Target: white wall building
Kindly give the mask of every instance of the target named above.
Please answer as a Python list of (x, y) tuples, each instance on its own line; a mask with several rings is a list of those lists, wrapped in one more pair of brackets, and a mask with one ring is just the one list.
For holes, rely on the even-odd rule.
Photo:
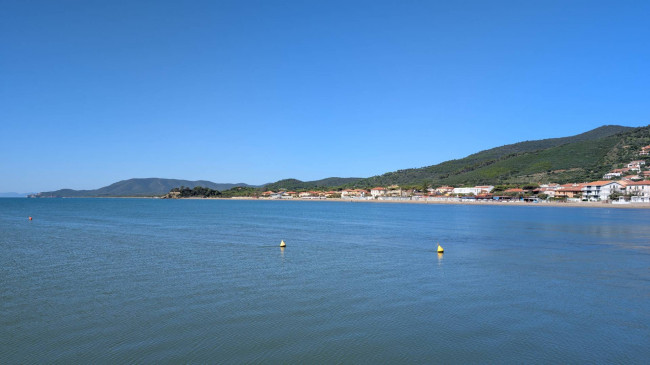
[(590, 201), (597, 201), (608, 200), (611, 194), (615, 192), (619, 192), (623, 189), (623, 185), (617, 182), (607, 181), (595, 181), (584, 185), (581, 190), (584, 198)]
[(494, 186), (477, 186), (473, 187), (455, 188), (454, 188), (452, 192), (452, 194), (472, 194), (476, 195), (483, 194), (491, 192), (494, 188)]
[(611, 179), (615, 177), (620, 177), (622, 174), (619, 172), (609, 172), (602, 177), (605, 179)]
[(386, 194), (386, 189), (382, 187), (378, 187), (371, 189), (371, 194), (373, 198), (375, 198), (379, 196), (385, 196)]
[(627, 168), (631, 169), (629, 170), (640, 171), (642, 167), (642, 166), (646, 165), (644, 160), (638, 160), (636, 161), (631, 161), (631, 162), (627, 164)]
[(631, 182), (628, 183), (625, 189), (626, 193), (638, 196), (650, 197), (650, 181), (646, 180), (645, 181)]

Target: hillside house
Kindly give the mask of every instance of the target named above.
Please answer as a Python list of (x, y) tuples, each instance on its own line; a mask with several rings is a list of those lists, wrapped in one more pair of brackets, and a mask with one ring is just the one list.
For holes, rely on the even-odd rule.
[(604, 175), (603, 176), (604, 179), (611, 179), (619, 177), (621, 177), (622, 173), (618, 171), (612, 171), (608, 173), (607, 173)]
[(644, 147), (642, 147), (640, 153), (639, 151), (639, 155), (645, 156), (650, 155), (650, 145)]
[(552, 190), (557, 190), (561, 188), (561, 185), (559, 184), (553, 183), (550, 183), (546, 184), (542, 184), (538, 187), (541, 189)]
[(627, 168), (631, 169), (629, 170), (639, 171), (641, 170), (641, 166), (645, 165), (645, 161), (643, 160), (636, 160), (638, 161), (633, 161), (627, 164)]

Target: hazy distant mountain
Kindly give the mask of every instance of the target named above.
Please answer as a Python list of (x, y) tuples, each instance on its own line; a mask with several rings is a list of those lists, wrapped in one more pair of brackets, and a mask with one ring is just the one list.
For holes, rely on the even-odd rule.
[(5, 193), (0, 193), (0, 198), (23, 198), (28, 196), (29, 195), (34, 193), (23, 193), (7, 192), (3, 192)]
[(226, 190), (238, 186), (246, 187), (251, 186), (243, 183), (216, 183), (202, 180), (194, 181), (174, 179), (152, 178), (135, 178), (117, 182), (108, 186), (93, 190), (80, 190), (64, 189), (48, 192), (43, 192), (33, 195), (33, 197), (96, 197), (129, 196), (156, 196), (168, 193), (172, 188), (184, 186), (192, 188), (196, 186), (201, 186), (216, 190)]

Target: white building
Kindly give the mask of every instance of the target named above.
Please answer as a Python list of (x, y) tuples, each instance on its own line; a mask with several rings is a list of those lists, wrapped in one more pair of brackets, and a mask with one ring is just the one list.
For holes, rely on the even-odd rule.
[(643, 160), (636, 160), (638, 161), (633, 161), (627, 164), (627, 167), (632, 170), (639, 171), (641, 170), (641, 166), (645, 165), (645, 161)]
[(609, 172), (602, 177), (605, 179), (613, 179), (615, 177), (620, 177), (622, 174), (619, 172)]
[(455, 188), (453, 189), (452, 194), (472, 194), (476, 195), (483, 194), (491, 192), (494, 188), (494, 186), (474, 186), (476, 187)]
[(362, 198), (366, 196), (367, 192), (366, 190), (362, 189), (346, 189), (342, 191), (341, 192), (341, 198), (345, 198), (360, 197)]
[(650, 180), (643, 180), (645, 181), (632, 182), (628, 182), (625, 190), (627, 194), (631, 194), (637, 196), (650, 197)]
[(584, 185), (581, 190), (584, 198), (590, 201), (597, 201), (608, 200), (611, 194), (615, 192), (619, 192), (623, 189), (623, 185), (617, 182), (607, 181), (595, 181)]
[(371, 194), (373, 198), (375, 198), (379, 196), (385, 196), (386, 194), (386, 188), (380, 187), (376, 187), (372, 189), (371, 190)]

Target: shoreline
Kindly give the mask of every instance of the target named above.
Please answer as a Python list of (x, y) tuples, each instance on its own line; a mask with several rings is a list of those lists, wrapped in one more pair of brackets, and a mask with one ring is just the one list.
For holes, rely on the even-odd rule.
[(245, 201), (259, 201), (314, 202), (333, 202), (356, 203), (371, 203), (406, 204), (441, 205), (458, 205), (481, 206), (515, 206), (538, 207), (588, 208), (603, 208), (626, 209), (650, 209), (650, 204), (645, 203), (616, 204), (600, 202), (544, 202), (536, 203), (515, 201), (509, 202), (485, 201), (429, 201), (407, 200), (370, 200), (333, 198), (323, 199), (302, 199), (298, 198), (292, 199), (259, 199), (246, 197), (236, 198), (207, 198), (191, 197), (189, 198), (163, 199), (166, 200), (219, 200), (230, 201), (234, 200)]
[(625, 209), (650, 209), (650, 203), (638, 203), (616, 204), (601, 202), (541, 202), (537, 203), (516, 201), (444, 201), (398, 200), (377, 200), (329, 198), (325, 199), (303, 199), (299, 198), (289, 199), (263, 199), (248, 197), (218, 198), (213, 198), (193, 197), (166, 199), (159, 196), (135, 196), (131, 197), (125, 196), (117, 197), (69, 197), (47, 198), (39, 198), (42, 199), (139, 199), (172, 200), (210, 200), (237, 201), (302, 202), (338, 202), (347, 203), (394, 204), (446, 205), (490, 206), (510, 206), (543, 207), (578, 208), (602, 208)]

